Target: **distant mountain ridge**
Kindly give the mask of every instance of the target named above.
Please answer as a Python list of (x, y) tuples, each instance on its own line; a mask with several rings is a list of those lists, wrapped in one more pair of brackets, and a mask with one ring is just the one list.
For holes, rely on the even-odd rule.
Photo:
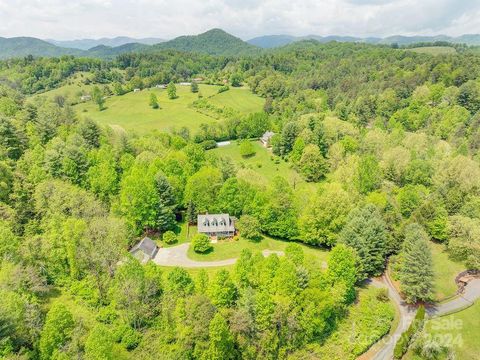
[(315, 40), (324, 43), (332, 41), (345, 42), (359, 42), (373, 44), (381, 44), (390, 45), (396, 43), (399, 45), (409, 45), (424, 42), (432, 42), (443, 41), (457, 44), (480, 45), (480, 34), (467, 34), (456, 37), (453, 37), (445, 35), (427, 36), (408, 36), (396, 35), (383, 38), (377, 37), (368, 37), (366, 38), (350, 36), (336, 36), (338, 35), (326, 36), (311, 35), (303, 36), (279, 35), (270, 35), (253, 38), (247, 41), (249, 43), (256, 46), (264, 48), (272, 48), (286, 45), (296, 41), (309, 40)]
[[(25, 56), (29, 55), (50, 57), (66, 55), (105, 58), (111, 58), (124, 53), (133, 52), (152, 52), (160, 50), (169, 49), (203, 53), (213, 55), (218, 55), (233, 56), (241, 54), (253, 53), (261, 49), (244, 41), (220, 29), (213, 29), (198, 35), (181, 36), (172, 40), (151, 45), (134, 42), (125, 43), (118, 46), (110, 46), (103, 44), (98, 44), (85, 50), (76, 48), (59, 46), (47, 41), (34, 38), (23, 37), (7, 38), (0, 38), (0, 59)], [(114, 38), (119, 42), (133, 40), (130, 38)], [(84, 47), (92, 45), (94, 43), (82, 43)]]
[(80, 56), (83, 54), (83, 50), (62, 48), (42, 40), (36, 38), (28, 37), (0, 38), (0, 59), (15, 57), (27, 56), (27, 55), (52, 57), (66, 55), (73, 55)]
[[(263, 36), (252, 39), (247, 42), (220, 29), (213, 29), (198, 35), (181, 36), (171, 40), (150, 45), (137, 42), (129, 42), (134, 38), (122, 37), (110, 39), (114, 46), (100, 44), (90, 47), (93, 43), (83, 43), (75, 46), (89, 46), (88, 50), (56, 45), (50, 42), (31, 37), (0, 38), (0, 59), (32, 55), (38, 57), (55, 57), (65, 55), (105, 58), (112, 58), (118, 55), (130, 52), (152, 52), (167, 49), (189, 52), (195, 52), (213, 55), (233, 56), (260, 53), (262, 48), (273, 48), (287, 45), (301, 40), (314, 40), (324, 43), (332, 41), (345, 42), (360, 42), (372, 44), (393, 44), (406, 45), (423, 42), (429, 42), (444, 41), (454, 43), (465, 43), (469, 45), (480, 45), (480, 34), (467, 34), (457, 37), (450, 37), (445, 35), (431, 36), (392, 36), (384, 38), (378, 38), (374, 37), (364, 38), (349, 36), (321, 36), (311, 35), (298, 37), (289, 35), (277, 35)], [(142, 40), (155, 42), (161, 39), (148, 38)], [(125, 42), (119, 46), (115, 44)], [(81, 42), (85, 40), (77, 40)]]
[(165, 41), (164, 39), (152, 37), (148, 38), (134, 38), (122, 36), (111, 38), (89, 39), (63, 40), (46, 39), (45, 41), (60, 47), (79, 49), (82, 50), (88, 50), (98, 46), (103, 45), (109, 47), (117, 47), (122, 46), (127, 44), (136, 43), (146, 45), (152, 45), (160, 43)]

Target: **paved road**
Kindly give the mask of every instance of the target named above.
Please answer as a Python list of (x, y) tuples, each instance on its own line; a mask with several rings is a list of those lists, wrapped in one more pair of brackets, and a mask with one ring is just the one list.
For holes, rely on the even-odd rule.
[(432, 317), (440, 316), (463, 309), (468, 307), (472, 305), (476, 300), (480, 298), (480, 278), (476, 278), (470, 281), (469, 281), (464, 291), (464, 293), (453, 299), (447, 302), (439, 304), (439, 305), (427, 308), (427, 314)]
[(396, 343), (404, 331), (409, 327), (415, 316), (416, 308), (413, 306), (406, 304), (400, 296), (388, 277), (389, 276), (383, 275), (381, 281), (377, 280), (371, 280), (371, 285), (378, 287), (386, 287), (388, 290), (389, 297), (394, 301), (400, 313), (400, 320), (398, 325), (394, 332), (381, 340), (385, 341), (384, 345), (376, 353), (372, 358), (376, 360), (384, 360), (393, 358), (393, 351)]
[[(371, 285), (377, 287), (387, 287), (390, 298), (394, 301), (400, 312), (400, 321), (398, 326), (394, 333), (388, 336), (384, 345), (376, 353), (373, 357), (374, 360), (389, 360), (393, 358), (393, 351), (396, 343), (404, 331), (409, 327), (415, 316), (416, 308), (405, 303), (388, 277), (384, 274), (381, 281), (373, 279), (369, 281)], [(445, 303), (427, 309), (427, 313), (430, 317), (439, 316), (463, 309), (469, 306), (480, 298), (480, 279), (472, 279), (467, 285), (463, 294)]]
[[(196, 261), (188, 258), (187, 252), (190, 244), (188, 242), (180, 245), (168, 248), (160, 248), (152, 262), (162, 266), (176, 266), (188, 268), (216, 267), (232, 265), (236, 263), (237, 258), (214, 261)], [(263, 250), (262, 253), (265, 256), (275, 253), (280, 256), (285, 254), (281, 251)]]

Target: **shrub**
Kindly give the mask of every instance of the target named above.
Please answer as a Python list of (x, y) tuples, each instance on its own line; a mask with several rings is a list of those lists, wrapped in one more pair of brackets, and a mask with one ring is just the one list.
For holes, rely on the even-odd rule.
[(216, 142), (213, 140), (205, 140), (200, 144), (203, 148), (204, 150), (208, 150), (216, 148), (217, 146)]
[(222, 86), (218, 89), (218, 93), (221, 93), (229, 90), (229, 86), (225, 85), (223, 86)]
[(203, 234), (198, 234), (196, 235), (195, 235), (192, 241), (193, 250), (198, 253), (205, 253), (211, 250), (212, 248), (209, 237), (207, 235)]
[(132, 350), (136, 348), (140, 342), (142, 337), (141, 333), (133, 329), (126, 324), (118, 324), (114, 329), (113, 333), (113, 337), (116, 342), (120, 343), (128, 350)]
[(172, 231), (166, 231), (163, 235), (162, 240), (167, 244), (172, 244), (177, 242), (177, 235)]
[(251, 142), (247, 140), (243, 140), (240, 144), (240, 149), (239, 149), (241, 157), (249, 157), (255, 155), (255, 150), (252, 143)]
[(376, 299), (379, 301), (384, 302), (388, 302), (389, 300), (388, 290), (385, 288), (381, 288), (380, 290), (379, 288), (376, 294)]
[(417, 312), (413, 321), (407, 330), (403, 333), (395, 346), (394, 351), (394, 359), (402, 359), (405, 354), (408, 350), (410, 344), (414, 336), (419, 330), (423, 328), (424, 321), (425, 315), (425, 310), (424, 306), (420, 306)]

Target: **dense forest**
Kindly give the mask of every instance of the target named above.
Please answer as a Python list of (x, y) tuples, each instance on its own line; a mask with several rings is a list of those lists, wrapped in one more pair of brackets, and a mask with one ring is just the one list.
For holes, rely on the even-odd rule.
[[(390, 47), (362, 44), (303, 41), (259, 54), (228, 57), (168, 50), (123, 54), (110, 61), (66, 56), (59, 58), (18, 58), (0, 62), (0, 346), (0, 356), (9, 359), (275, 359), (356, 358), (388, 331), (393, 316), (386, 293), (379, 291), (363, 301), (355, 331), (370, 330), (370, 343), (341, 349), (332, 345), (339, 324), (354, 308), (363, 281), (382, 274), (389, 263), (408, 303), (433, 301), (433, 270), (429, 242), (441, 244), (452, 258), (462, 262), (465, 269), (480, 270), (480, 80), (480, 57), (470, 52), (433, 56)], [(217, 127), (204, 123), (196, 133), (185, 128), (142, 135), (117, 131), (87, 119), (59, 95), (52, 100), (32, 101), (30, 96), (67, 84), (72, 74), (89, 73), (84, 82), (109, 95), (121, 96), (129, 91), (201, 77), (205, 83), (246, 87), (265, 100), (263, 112), (246, 115), (226, 114)], [(237, 217), (250, 242), (263, 235), (289, 242), (284, 256), (257, 254), (245, 249), (234, 267), (213, 273), (202, 270), (193, 274), (183, 268), (165, 269), (150, 262), (144, 266), (127, 252), (145, 234), (158, 236), (175, 231), (180, 221), (195, 222), (197, 213), (228, 213)], [(280, 176), (266, 182), (251, 171), (207, 150), (212, 141), (256, 138), (273, 129), (272, 158), (293, 168), (311, 187), (303, 188)], [(306, 255), (299, 244), (330, 250), (327, 267)], [(452, 350), (439, 345), (434, 356), (450, 356)], [(369, 306), (378, 310), (377, 314), (368, 313)], [(423, 354), (422, 342), (414, 349)], [(206, 106), (199, 97), (197, 107)]]

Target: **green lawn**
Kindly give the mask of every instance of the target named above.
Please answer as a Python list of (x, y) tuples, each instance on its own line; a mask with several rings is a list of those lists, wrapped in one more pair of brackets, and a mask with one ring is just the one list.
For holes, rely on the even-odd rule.
[(463, 263), (453, 261), (448, 255), (443, 244), (439, 244), (431, 242), (429, 243), (432, 253), (435, 277), (435, 300), (440, 301), (455, 294), (457, 290), (457, 287), (455, 283), (455, 277), (461, 272), (465, 270), (465, 267)]
[[(425, 331), (427, 338), (443, 345), (448, 346), (454, 349), (457, 360), (466, 360), (477, 359), (480, 352), (480, 343), (478, 336), (480, 333), (480, 301), (472, 306), (460, 312), (446, 316), (429, 320), (425, 323)], [(415, 355), (411, 348), (404, 359), (409, 360), (420, 360), (423, 359)], [(440, 357), (439, 360), (447, 359)]]
[(410, 50), (419, 53), (423, 53), (433, 55), (454, 54), (456, 53), (456, 49), (452, 47), (446, 46), (433, 46), (429, 47), (420, 47), (409, 49)]
[[(229, 259), (239, 257), (243, 249), (249, 249), (252, 251), (272, 250), (283, 251), (289, 243), (288, 241), (279, 240), (264, 236), (262, 240), (258, 241), (252, 241), (241, 238), (226, 240), (222, 240), (215, 244), (212, 244), (213, 250), (206, 254), (201, 254), (195, 253), (190, 247), (188, 255), (191, 259), (198, 261), (209, 261)], [(320, 248), (316, 248), (300, 244), (303, 249), (306, 256), (311, 257), (321, 262), (327, 262), (329, 252), (327, 250)]]
[(263, 147), (258, 140), (252, 141), (256, 152), (252, 157), (245, 158), (240, 155), (239, 148), (239, 143), (235, 141), (229, 145), (210, 150), (217, 155), (231, 158), (239, 169), (246, 168), (251, 169), (257, 173), (268, 182), (276, 176), (283, 176), (294, 186), (307, 184), (295, 170), (291, 168), (290, 164), (272, 154), (271, 150)]
[(242, 113), (251, 113), (261, 111), (263, 107), (265, 101), (263, 98), (256, 96), (247, 88), (233, 88), (231, 87), (229, 91), (223, 92), (214, 96), (209, 98), (208, 102), (217, 107), (223, 108), (224, 107), (231, 108), (238, 111)]
[[(122, 128), (128, 131), (134, 131), (140, 133), (145, 133), (156, 129), (162, 131), (169, 131), (174, 128), (188, 127), (191, 131), (196, 131), (202, 123), (215, 123), (221, 121), (198, 111), (191, 104), (198, 99), (198, 95), (190, 92), (190, 87), (177, 85), (177, 98), (172, 100), (168, 98), (166, 90), (162, 89), (146, 89), (136, 93), (131, 92), (121, 96), (113, 96), (108, 98), (105, 103), (106, 109), (101, 112), (92, 101), (75, 106), (79, 114), (86, 116), (103, 124)], [(208, 85), (199, 85), (201, 93), (209, 101), (220, 107), (230, 107), (242, 113), (261, 111), (264, 101), (246, 89), (232, 89), (226, 92), (228, 96), (224, 93), (218, 94), (218, 86)], [(161, 109), (152, 109), (149, 105), (150, 93), (156, 93)]]

